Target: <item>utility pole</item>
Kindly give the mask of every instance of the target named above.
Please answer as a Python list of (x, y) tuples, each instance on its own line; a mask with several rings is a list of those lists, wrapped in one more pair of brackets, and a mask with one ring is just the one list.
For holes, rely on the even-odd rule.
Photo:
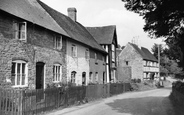
[[(158, 65), (159, 69), (158, 67), (159, 71), (158, 75), (159, 79), (159, 83), (161, 83), (160, 71), (160, 44), (158, 44), (158, 63), (159, 67)], [(159, 84), (161, 85), (163, 84)]]

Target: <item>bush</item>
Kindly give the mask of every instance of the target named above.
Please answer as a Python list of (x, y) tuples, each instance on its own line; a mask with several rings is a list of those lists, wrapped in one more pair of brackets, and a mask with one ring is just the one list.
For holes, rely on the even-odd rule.
[(131, 82), (134, 83), (141, 83), (141, 79), (131, 79)]
[(172, 87), (173, 89), (178, 91), (183, 94), (184, 94), (184, 83), (181, 81), (177, 81), (172, 83)]

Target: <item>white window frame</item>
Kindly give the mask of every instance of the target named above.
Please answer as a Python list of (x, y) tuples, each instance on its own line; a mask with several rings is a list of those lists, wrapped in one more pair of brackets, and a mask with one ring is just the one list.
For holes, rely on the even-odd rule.
[(54, 39), (54, 48), (60, 50), (62, 49), (62, 36), (55, 36)]
[[(14, 78), (15, 76), (14, 81), (15, 79), (15, 84), (11, 87), (27, 87), (28, 85), (28, 65), (25, 61), (19, 60), (14, 60), (16, 61), (12, 61), (12, 66), (14, 62), (15, 64), (15, 73), (14, 73), (15, 75)], [(22, 70), (22, 64), (26, 64), (25, 65), (25, 79), (24, 83), (26, 84), (22, 85), (22, 81), (23, 75), (22, 77), (23, 70), (22, 72), (23, 68)], [(17, 65), (20, 64), (21, 64), (20, 67), (20, 84), (17, 84), (18, 76), (17, 69)], [(13, 75), (10, 76), (13, 77)], [(13, 74), (12, 72), (11, 74)]]
[[(13, 22), (14, 26), (15, 31), (14, 29), (15, 33), (15, 38), (20, 40), (23, 41), (27, 41), (27, 22)], [(25, 28), (22, 30), (21, 28), (23, 24)], [(23, 36), (23, 32), (24, 34), (24, 39)]]
[(62, 80), (62, 65), (58, 64), (54, 64), (53, 69), (53, 82), (61, 82)]
[(77, 57), (77, 46), (76, 45), (72, 45), (71, 50), (72, 57)]

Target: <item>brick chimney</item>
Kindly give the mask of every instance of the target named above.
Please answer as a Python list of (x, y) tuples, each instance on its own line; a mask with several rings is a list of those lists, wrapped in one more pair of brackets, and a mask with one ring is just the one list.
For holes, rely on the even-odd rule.
[(73, 8), (69, 8), (67, 9), (68, 13), (68, 17), (69, 17), (74, 21), (76, 21), (76, 15), (77, 11), (76, 8), (72, 7)]

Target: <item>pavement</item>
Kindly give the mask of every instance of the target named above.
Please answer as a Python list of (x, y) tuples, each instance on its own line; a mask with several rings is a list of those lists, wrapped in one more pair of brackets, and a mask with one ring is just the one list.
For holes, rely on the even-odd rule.
[(174, 103), (170, 100), (169, 96), (171, 92), (171, 87), (165, 87), (167, 88), (156, 89), (147, 91), (131, 92), (125, 93), (115, 96), (97, 101), (87, 103), (79, 106), (75, 106), (67, 108), (60, 110), (53, 111), (45, 114), (46, 115), (184, 115), (184, 111), (183, 108), (178, 105)]

